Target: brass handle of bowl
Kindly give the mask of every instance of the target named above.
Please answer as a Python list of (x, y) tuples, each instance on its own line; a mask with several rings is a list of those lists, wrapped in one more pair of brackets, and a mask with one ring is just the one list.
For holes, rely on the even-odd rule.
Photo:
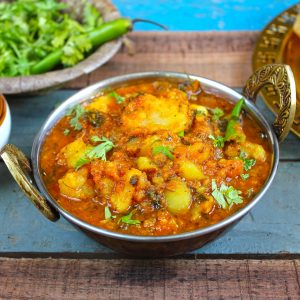
[(2, 148), (0, 152), (0, 155), (10, 172), (22, 190), (25, 194), (43, 215), (53, 222), (59, 219), (59, 215), (57, 211), (42, 197), (38, 191), (33, 185), (26, 175), (30, 176), (32, 170), (29, 162), (25, 155), (15, 146), (10, 144), (8, 144)]
[[(279, 110), (278, 114), (273, 124), (274, 130), (280, 143), (282, 141), (286, 138), (294, 120), (296, 107), (296, 86), (293, 74), (291, 69), (288, 65), (278, 64), (269, 64), (271, 65), (266, 65), (256, 70), (252, 76), (247, 81), (243, 91), (244, 96), (249, 100), (255, 102), (259, 90), (265, 86), (271, 86), (268, 95), (274, 98), (273, 101), (279, 104)], [(277, 94), (273, 92), (274, 90), (278, 93)], [(279, 98), (279, 103), (278, 102), (278, 96)]]

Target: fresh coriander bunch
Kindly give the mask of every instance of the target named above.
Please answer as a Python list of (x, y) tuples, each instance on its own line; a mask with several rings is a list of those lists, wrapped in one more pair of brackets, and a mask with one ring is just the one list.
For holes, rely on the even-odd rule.
[(86, 0), (82, 0), (84, 8), (81, 20), (79, 21), (69, 13), (68, 4), (60, 2), (56, 0), (18, 0), (10, 2), (0, 2), (0, 77), (7, 77), (32, 74), (32, 68), (46, 57), (58, 50), (62, 51), (60, 60), (63, 66), (72, 66), (78, 63), (92, 49), (92, 44), (87, 35), (90, 32), (102, 25), (103, 21), (101, 16), (97, 9)]

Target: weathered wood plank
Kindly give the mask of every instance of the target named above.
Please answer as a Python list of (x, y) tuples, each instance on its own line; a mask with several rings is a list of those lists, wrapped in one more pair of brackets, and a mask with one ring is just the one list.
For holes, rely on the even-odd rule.
[(136, 54), (131, 57), (125, 47), (109, 62), (89, 75), (80, 78), (66, 85), (67, 88), (81, 88), (106, 78), (127, 73), (146, 71), (174, 71), (185, 72), (198, 75), (216, 80), (233, 87), (238, 87), (243, 86), (245, 82), (252, 72), (251, 65), (251, 61), (253, 50), (258, 33), (253, 31), (225, 32), (158, 32), (153, 31), (149, 32), (134, 32), (129, 34), (129, 38), (135, 43)]
[(166, 260), (105, 260), (41, 259), (8, 259), (2, 258), (0, 262), (0, 295), (1, 299), (90, 299), (202, 299), (300, 299), (300, 288), (296, 272), (296, 266), (300, 260), (269, 260), (265, 261), (257, 260), (205, 260), (201, 259), (181, 260), (170, 259)]

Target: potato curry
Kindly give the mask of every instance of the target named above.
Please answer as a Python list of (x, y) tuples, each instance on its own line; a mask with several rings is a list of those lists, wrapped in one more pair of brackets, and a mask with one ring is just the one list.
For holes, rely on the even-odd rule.
[(71, 108), (46, 137), (42, 147), (40, 165), (45, 185), (49, 192), (61, 207), (85, 222), (109, 230), (128, 234), (154, 236), (177, 234), (205, 227), (218, 222), (245, 206), (260, 191), (270, 173), (271, 157), (267, 140), (256, 122), (242, 110), (244, 98), (234, 104), (224, 99), (204, 91), (198, 81), (174, 82), (153, 80), (131, 84), (114, 89), (107, 89), (92, 99)]

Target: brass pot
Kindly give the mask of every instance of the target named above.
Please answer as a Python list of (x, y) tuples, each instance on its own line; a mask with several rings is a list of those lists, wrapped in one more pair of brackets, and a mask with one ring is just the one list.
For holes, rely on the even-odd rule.
[[(51, 221), (56, 221), (61, 214), (71, 223), (99, 242), (117, 251), (138, 257), (161, 257), (182, 254), (200, 247), (219, 236), (224, 230), (228, 229), (240, 219), (261, 200), (273, 181), (279, 163), (279, 144), (287, 135), (294, 118), (296, 102), (296, 91), (293, 75), (289, 67), (285, 65), (266, 65), (255, 72), (246, 83), (243, 93), (241, 94), (228, 87), (214, 81), (197, 76), (190, 75), (191, 79), (199, 80), (205, 91), (224, 97), (234, 103), (242, 97), (246, 98), (245, 110), (256, 120), (261, 127), (267, 139), (272, 150), (272, 164), (269, 176), (261, 190), (249, 204), (231, 216), (213, 225), (200, 229), (179, 234), (155, 237), (151, 236), (136, 236), (109, 231), (89, 224), (77, 218), (58, 205), (48, 192), (43, 182), (39, 166), (40, 162), (40, 152), (46, 135), (56, 123), (65, 113), (67, 109), (94, 96), (98, 91), (107, 87), (115, 87), (147, 79), (186, 80), (187, 74), (167, 72), (149, 72), (124, 75), (104, 80), (80, 91), (65, 101), (50, 115), (41, 128), (34, 141), (31, 155), (32, 169), (28, 160), (21, 151), (12, 145), (7, 145), (1, 150), (0, 154), (13, 176), (24, 192), (37, 208)], [(272, 128), (254, 104), (257, 94), (262, 87), (271, 84), (277, 92), (279, 98), (280, 110)], [(27, 176), (31, 174), (33, 169), (33, 175), (37, 188), (32, 183)]]

